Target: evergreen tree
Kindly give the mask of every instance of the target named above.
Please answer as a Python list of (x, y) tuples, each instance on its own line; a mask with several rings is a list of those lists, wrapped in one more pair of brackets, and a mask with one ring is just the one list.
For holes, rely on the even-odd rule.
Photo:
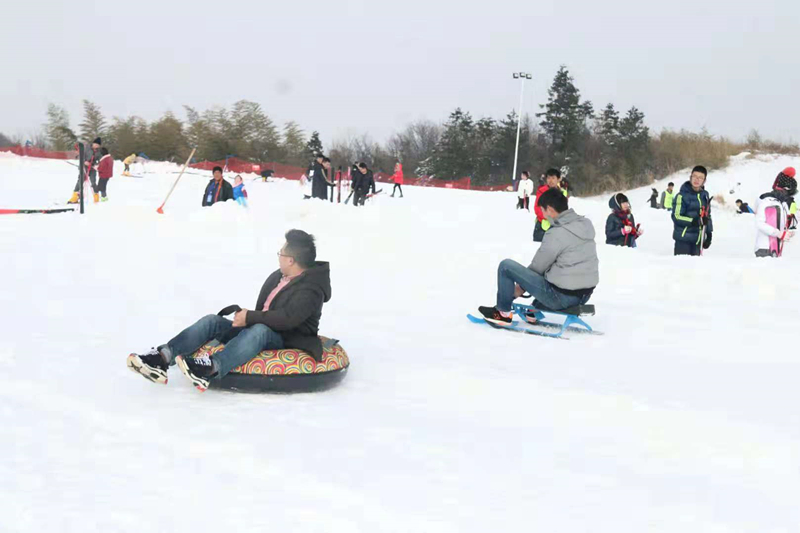
[(44, 127), (49, 145), (52, 150), (61, 151), (72, 150), (76, 141), (76, 136), (69, 126), (69, 116), (66, 110), (62, 107), (51, 103), (48, 105), (47, 114), (48, 120)]
[(137, 120), (142, 121), (137, 117), (130, 117), (124, 120), (118, 117), (114, 117), (112, 124), (108, 128), (104, 142), (110, 151), (116, 158), (123, 158), (133, 153), (138, 153), (144, 150), (144, 140), (139, 137), (136, 126)]
[(431, 156), (421, 163), (421, 169), (423, 173), (440, 179), (453, 180), (472, 175), (475, 164), (474, 143), (475, 124), (470, 114), (457, 108), (450, 116), (444, 127), (441, 137), (436, 146), (432, 151)]
[(263, 111), (260, 104), (244, 100), (235, 103), (232, 111), (230, 120), (231, 124), (230, 139), (235, 146), (234, 150), (239, 158), (252, 160), (265, 161), (270, 157), (274, 157), (279, 152), (279, 136), (277, 130), (272, 121)]
[(106, 129), (106, 121), (99, 107), (95, 104), (87, 100), (83, 100), (84, 112), (84, 119), (79, 125), (81, 138), (86, 142), (92, 142), (95, 138), (104, 136)]
[(0, 134), (0, 147), (3, 147), (12, 146), (13, 144), (10, 138), (9, 138), (5, 135), (1, 133)]
[(319, 137), (319, 131), (314, 131), (311, 136), (306, 146), (307, 158), (310, 160), (314, 158), (318, 154), (324, 153), (323, 145)]
[(536, 115), (543, 118), (540, 124), (548, 135), (556, 157), (562, 161), (575, 160), (580, 151), (582, 142), (588, 134), (585, 121), (593, 116), (593, 107), (590, 101), (580, 102), (580, 93), (566, 67), (562, 65), (556, 75), (548, 93), (548, 103), (541, 106), (545, 111)]
[(625, 117), (620, 120), (619, 124), (620, 154), (626, 166), (628, 177), (632, 180), (631, 184), (642, 182), (650, 154), (649, 146), (650, 140), (649, 129), (644, 123), (644, 114), (634, 106), (627, 113)]
[(149, 129), (148, 144), (148, 156), (152, 159), (166, 161), (178, 161), (187, 157), (189, 153), (187, 140), (183, 132), (183, 125), (171, 112), (167, 112), (161, 119), (151, 124)]
[(287, 164), (299, 166), (307, 165), (309, 161), (307, 156), (305, 135), (300, 127), (293, 121), (288, 121), (284, 127), (282, 144), (281, 145), (283, 158)]

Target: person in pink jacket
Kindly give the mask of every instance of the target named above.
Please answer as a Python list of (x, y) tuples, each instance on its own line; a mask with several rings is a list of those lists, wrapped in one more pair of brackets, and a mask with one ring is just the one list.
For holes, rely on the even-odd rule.
[(394, 197), (396, 190), (399, 190), (401, 199), (403, 196), (401, 185), (403, 184), (403, 173), (402, 166), (399, 160), (396, 160), (394, 172), (392, 178), (394, 182), (394, 185), (391, 197)]
[(102, 156), (98, 165), (98, 173), (99, 177), (98, 190), (101, 195), (101, 201), (105, 202), (108, 201), (107, 192), (107, 185), (108, 181), (113, 175), (113, 159), (107, 148), (102, 148), (101, 152)]

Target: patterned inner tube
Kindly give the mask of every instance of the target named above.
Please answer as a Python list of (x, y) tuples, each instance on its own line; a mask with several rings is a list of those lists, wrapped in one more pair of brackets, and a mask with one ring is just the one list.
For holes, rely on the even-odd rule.
[[(350, 363), (347, 353), (339, 344), (324, 337), (320, 337), (324, 346), (322, 362), (318, 362), (306, 352), (294, 349), (288, 349), (264, 351), (244, 365), (237, 367), (222, 379), (211, 383), (211, 388), (224, 389), (251, 392), (309, 392), (329, 389), (339, 383), (345, 376)], [(205, 345), (194, 353), (192, 357), (212, 356), (223, 349), (225, 345), (212, 343)]]

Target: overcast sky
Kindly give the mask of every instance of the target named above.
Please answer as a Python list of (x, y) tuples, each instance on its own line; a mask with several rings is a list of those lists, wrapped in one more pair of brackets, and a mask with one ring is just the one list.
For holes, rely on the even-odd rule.
[(477, 116), (501, 117), (518, 106), (519, 84), (511, 78), (511, 71), (528, 70), (535, 78), (527, 84), (523, 112), (536, 112), (560, 63), (568, 66), (583, 96), (599, 109), (611, 101), (620, 109), (639, 106), (651, 128), (701, 129), (742, 139), (752, 127), (771, 138), (800, 141), (800, 41), (800, 3), (796, 0), (765, 0), (749, 2), (695, 0), (519, 1), (290, 1), (212, 1), (62, 2), (44, 0), (4, 3), (0, 17), (0, 133), (26, 133), (43, 124), (48, 101), (66, 106), (74, 127), (81, 119), (81, 100), (87, 98), (100, 105), (107, 117), (135, 114), (151, 121), (170, 109), (183, 118), (182, 103), (201, 109), (217, 104), (227, 106), (240, 99), (257, 100), (278, 124), (293, 118), (307, 131), (320, 130), (324, 142), (349, 133), (367, 132), (381, 141), (413, 119), (444, 120), (457, 105)]

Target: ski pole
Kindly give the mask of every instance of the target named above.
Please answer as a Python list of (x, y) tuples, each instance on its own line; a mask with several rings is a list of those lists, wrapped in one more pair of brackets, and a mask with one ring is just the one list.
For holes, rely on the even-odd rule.
[(160, 214), (164, 214), (163, 208), (171, 194), (173, 192), (185, 169), (188, 165), (192, 158), (196, 150), (196, 147), (192, 149), (190, 154), (182, 168), (177, 178), (172, 187), (168, 193), (164, 201), (161, 205), (156, 211)]

